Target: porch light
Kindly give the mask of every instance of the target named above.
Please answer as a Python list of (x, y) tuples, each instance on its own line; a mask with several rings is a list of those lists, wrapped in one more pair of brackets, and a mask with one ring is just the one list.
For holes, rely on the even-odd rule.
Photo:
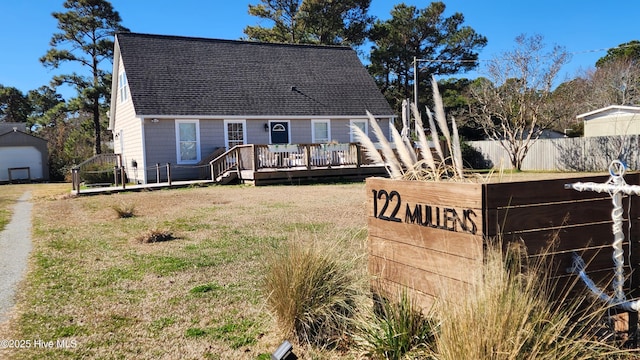
[(264, 127), (265, 132), (268, 132), (269, 130), (269, 125), (270, 124), (266, 123), (265, 122)]

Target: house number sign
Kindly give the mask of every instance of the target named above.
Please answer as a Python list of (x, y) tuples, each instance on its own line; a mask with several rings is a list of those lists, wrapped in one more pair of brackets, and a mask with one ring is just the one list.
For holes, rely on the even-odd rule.
[(386, 221), (410, 224), (455, 232), (462, 232), (472, 234), (476, 234), (478, 230), (477, 224), (474, 220), (477, 216), (473, 209), (458, 209), (450, 207), (437, 206), (419, 203), (412, 204), (408, 203), (403, 203), (401, 195), (397, 190), (388, 191), (384, 189), (372, 189), (373, 205), (373, 216), (378, 219)]

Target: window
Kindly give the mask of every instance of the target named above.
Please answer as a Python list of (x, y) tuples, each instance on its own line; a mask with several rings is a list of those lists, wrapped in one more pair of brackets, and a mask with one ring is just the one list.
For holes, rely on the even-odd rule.
[(199, 120), (176, 120), (177, 160), (178, 164), (194, 164), (200, 161), (199, 127)]
[[(368, 121), (366, 120), (350, 120), (350, 125), (352, 126), (356, 126), (362, 130), (367, 136), (368, 134)], [(350, 130), (350, 142), (355, 142), (354, 132)]]
[(225, 132), (225, 141), (228, 149), (230, 149), (237, 145), (241, 145), (245, 144), (246, 134), (246, 128), (244, 120), (224, 120)]
[(127, 79), (126, 74), (127, 73), (123, 72), (119, 75), (118, 84), (118, 90), (120, 98), (120, 102), (124, 102), (128, 100), (129, 94)]
[(312, 143), (328, 143), (331, 137), (330, 126), (330, 120), (312, 120)]

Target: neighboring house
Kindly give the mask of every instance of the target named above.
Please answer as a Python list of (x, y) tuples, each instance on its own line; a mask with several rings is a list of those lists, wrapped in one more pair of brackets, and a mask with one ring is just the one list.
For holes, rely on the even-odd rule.
[(26, 125), (23, 123), (0, 123), (0, 183), (14, 182), (19, 181), (49, 181), (48, 155), (47, 141), (41, 138), (26, 133)]
[(564, 133), (551, 129), (544, 129), (538, 138), (539, 139), (550, 139), (565, 138), (568, 136)]
[(584, 137), (623, 135), (633, 135), (640, 134), (640, 107), (636, 106), (629, 106), (614, 105), (578, 115), (576, 120), (584, 121)]
[(373, 113), (387, 134), (394, 117), (392, 110), (354, 51), (347, 47), (281, 44), (128, 33), (118, 33), (115, 38), (112, 93), (109, 128), (114, 134), (114, 153), (120, 154), (130, 180), (141, 183), (155, 180), (155, 164), (176, 164), (172, 178), (189, 179), (197, 173), (194, 166), (207, 162), (214, 152), (244, 144), (301, 144), (334, 142), (345, 143), (354, 141), (349, 125), (356, 125), (369, 132), (366, 111)]

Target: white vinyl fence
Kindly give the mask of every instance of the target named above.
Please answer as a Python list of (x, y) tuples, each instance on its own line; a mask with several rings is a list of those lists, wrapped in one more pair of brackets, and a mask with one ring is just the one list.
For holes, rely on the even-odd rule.
[[(539, 139), (534, 142), (524, 160), (521, 170), (572, 171), (605, 171), (612, 160), (619, 159), (626, 163), (631, 171), (640, 169), (639, 139), (637, 134), (630, 136), (616, 136), (546, 139)], [(508, 154), (498, 141), (471, 141), (467, 143), (480, 152), (490, 165), (496, 168), (503, 168), (508, 169), (512, 167)]]

